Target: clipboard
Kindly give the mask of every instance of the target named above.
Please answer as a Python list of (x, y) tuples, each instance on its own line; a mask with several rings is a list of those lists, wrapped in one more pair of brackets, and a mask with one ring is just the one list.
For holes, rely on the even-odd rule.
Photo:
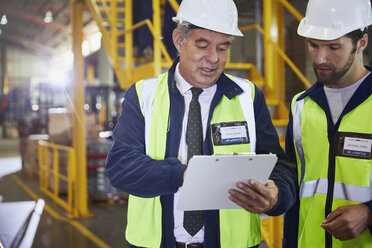
[(248, 182), (249, 179), (253, 179), (261, 183), (265, 184), (273, 169), (278, 157), (274, 154), (259, 154), (257, 155), (212, 155), (194, 156), (189, 162), (183, 185), (180, 189), (180, 196), (177, 209), (182, 211), (191, 210), (205, 210), (228, 209), (241, 209), (241, 207), (230, 200), (228, 190), (232, 188), (236, 189), (236, 183), (240, 181), (243, 182)]

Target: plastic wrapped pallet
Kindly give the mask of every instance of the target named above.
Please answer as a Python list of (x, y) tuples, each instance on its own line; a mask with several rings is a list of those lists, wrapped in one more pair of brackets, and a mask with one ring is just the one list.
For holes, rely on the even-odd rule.
[(110, 150), (114, 141), (106, 139), (97, 139), (95, 140), (87, 140), (87, 170), (88, 180), (87, 178), (88, 186), (88, 192), (89, 196), (93, 197), (106, 196), (110, 196), (122, 193), (111, 185), (107, 177), (105, 170), (105, 163), (107, 155)]

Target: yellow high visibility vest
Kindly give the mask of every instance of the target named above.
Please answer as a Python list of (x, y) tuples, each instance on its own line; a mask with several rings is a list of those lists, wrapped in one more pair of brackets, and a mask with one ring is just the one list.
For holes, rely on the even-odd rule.
[[(293, 127), (293, 139), (295, 147), (298, 170), (298, 177), (300, 204), (299, 216), (298, 247), (304, 248), (309, 247), (325, 247), (325, 231), (320, 225), (326, 217), (325, 213), (328, 183), (329, 158), (331, 150), (328, 138), (328, 131), (326, 114), (320, 106), (309, 97), (297, 100), (301, 93), (292, 99)], [(335, 162), (334, 187), (332, 203), (332, 211), (341, 206), (363, 203), (372, 200), (372, 191), (371, 178), (372, 160), (367, 158), (361, 158), (350, 156), (345, 156), (337, 153), (332, 155)], [(369, 98), (342, 118), (338, 131), (337, 142), (340, 148), (338, 149), (344, 149), (341, 143), (342, 137), (357, 135), (355, 136), (372, 135), (372, 119), (371, 115), (372, 103), (372, 95)], [(372, 236), (368, 229), (358, 237), (354, 239), (346, 241), (341, 241), (332, 237), (332, 248), (339, 248), (372, 247)]]
[[(167, 129), (168, 129), (170, 102), (168, 84), (168, 73), (164, 73), (157, 77), (137, 82), (136, 89), (140, 105), (145, 121), (145, 134), (146, 154), (155, 159), (164, 159), (166, 148)], [(162, 236), (162, 209), (160, 201), (160, 197), (148, 198), (143, 198), (130, 195), (128, 205), (128, 213), (126, 235), (127, 241), (135, 246), (146, 247), (160, 247)], [(255, 92), (253, 83), (237, 78), (228, 76), (234, 81), (244, 90), (244, 93), (230, 100), (224, 96), (213, 112), (211, 124), (217, 123), (241, 121), (246, 121), (248, 124), (250, 143), (233, 145), (214, 146), (214, 154), (248, 152), (255, 150), (255, 125), (253, 107), (253, 101)], [(240, 209), (234, 210), (220, 210), (220, 237), (221, 247), (226, 248), (244, 248), (258, 245), (261, 237), (259, 215)]]

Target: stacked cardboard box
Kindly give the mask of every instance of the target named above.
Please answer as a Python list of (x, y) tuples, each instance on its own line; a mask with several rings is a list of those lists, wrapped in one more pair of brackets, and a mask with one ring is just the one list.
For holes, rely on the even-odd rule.
[(39, 140), (48, 140), (48, 135), (42, 134), (38, 135), (30, 135), (27, 137), (26, 144), (24, 148), (25, 149), (23, 157), (23, 172), (27, 175), (33, 178), (38, 179), (39, 172), (38, 147)]
[(49, 134), (50, 142), (53, 143), (70, 146), (72, 145), (73, 126), (72, 117), (71, 113), (68, 112), (66, 108), (51, 108), (53, 109), (49, 109), (48, 132)]
[[(54, 143), (59, 144), (70, 146), (72, 145), (73, 129), (73, 118), (72, 113), (68, 112), (66, 108), (60, 108), (56, 109), (49, 109), (48, 131), (50, 138), (50, 142)], [(94, 113), (85, 113), (85, 119), (86, 139), (97, 139), (99, 136), (100, 127), (97, 125), (96, 116)]]

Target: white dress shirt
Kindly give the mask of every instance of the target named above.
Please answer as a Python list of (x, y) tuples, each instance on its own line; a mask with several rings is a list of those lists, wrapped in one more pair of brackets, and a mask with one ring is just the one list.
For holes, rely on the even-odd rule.
[[(187, 164), (187, 151), (186, 136), (187, 124), (189, 109), (189, 105), (192, 97), (192, 93), (190, 89), (192, 86), (187, 82), (184, 79), (179, 72), (179, 64), (176, 65), (175, 75), (176, 85), (181, 94), (184, 98), (185, 104), (185, 109), (184, 116), (182, 124), (182, 130), (179, 150), (178, 154), (178, 158), (183, 164)], [(184, 229), (183, 224), (183, 220), (184, 212), (177, 210), (177, 206), (179, 199), (179, 190), (174, 196), (174, 234), (177, 242), (190, 243), (204, 243), (204, 227), (193, 237)], [(201, 113), (203, 129), (203, 140), (205, 140), (208, 119), (211, 102), (215, 94), (218, 85), (214, 85), (208, 88), (202, 90), (204, 90), (199, 97), (199, 101), (201, 108)]]

